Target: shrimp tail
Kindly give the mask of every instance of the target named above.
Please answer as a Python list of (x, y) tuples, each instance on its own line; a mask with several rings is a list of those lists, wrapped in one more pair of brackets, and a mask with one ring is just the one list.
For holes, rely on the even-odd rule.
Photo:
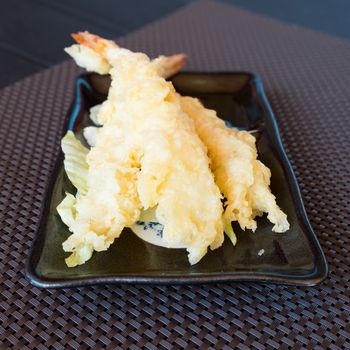
[(118, 46), (114, 41), (110, 40), (104, 39), (97, 35), (89, 33), (88, 31), (83, 32), (72, 33), (71, 35), (72, 37), (77, 43), (90, 48), (105, 58), (107, 58), (106, 57), (105, 53), (107, 48), (117, 48)]
[(156, 65), (159, 74), (163, 77), (168, 78), (172, 76), (181, 70), (185, 64), (188, 58), (187, 54), (181, 53), (169, 56), (160, 56), (157, 58), (153, 60), (153, 64)]

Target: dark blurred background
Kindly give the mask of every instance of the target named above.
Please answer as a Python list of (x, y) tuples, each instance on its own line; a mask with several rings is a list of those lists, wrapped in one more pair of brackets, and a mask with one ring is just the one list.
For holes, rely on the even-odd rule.
[[(0, 88), (9, 84), (30, 74), (59, 62), (66, 58), (63, 48), (71, 43), (70, 32), (86, 29), (104, 36), (115, 38), (162, 17), (193, 1), (190, 0), (56, 0), (12, 0), (2, 1), (0, 15)], [(350, 39), (350, 0), (295, 0), (291, 1), (271, 0), (222, 0), (227, 2), (255, 12), (340, 37)]]

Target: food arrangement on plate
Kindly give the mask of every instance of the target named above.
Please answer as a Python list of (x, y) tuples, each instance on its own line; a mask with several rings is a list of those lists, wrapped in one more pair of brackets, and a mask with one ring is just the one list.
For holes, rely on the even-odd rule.
[(65, 157), (64, 165), (67, 176), (76, 189), (76, 193), (68, 193), (57, 209), (62, 220), (72, 233), (63, 244), (63, 249), (71, 254), (65, 261), (70, 268), (84, 263), (96, 252), (106, 250), (121, 234), (125, 227), (129, 227), (141, 237), (148, 227), (156, 227), (163, 245), (170, 248), (183, 248), (187, 249), (189, 264), (195, 264), (201, 260), (209, 248), (216, 249), (222, 245), (225, 232), (235, 246), (237, 240), (230, 223), (237, 222), (243, 230), (257, 230), (256, 217), (265, 214), (273, 225), (272, 230), (276, 232), (286, 232), (289, 228), (287, 217), (278, 206), (270, 188), (270, 171), (258, 158), (254, 136), (248, 132), (229, 127), (219, 118), (214, 110), (206, 109), (197, 98), (179, 95), (167, 78), (179, 71), (186, 61), (186, 55), (162, 56), (152, 60), (142, 53), (136, 53), (120, 47), (114, 42), (86, 32), (72, 34), (77, 43), (66, 49), (80, 67), (101, 74), (110, 74), (112, 82), (105, 102), (92, 108), (90, 117), (97, 126), (84, 128), (84, 136), (90, 148), (84, 146), (70, 130), (62, 140), (62, 149)]

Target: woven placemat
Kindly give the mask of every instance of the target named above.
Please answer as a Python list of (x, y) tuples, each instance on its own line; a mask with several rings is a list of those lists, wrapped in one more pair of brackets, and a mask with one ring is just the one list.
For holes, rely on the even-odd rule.
[(330, 276), (321, 286), (309, 288), (266, 285), (228, 285), (163, 287), (103, 286), (65, 290), (42, 290), (28, 284), (23, 275), (23, 269), (39, 220), (39, 209), (43, 199), (50, 172), (59, 149), (59, 138), (64, 117), (72, 98), (74, 79), (79, 70), (69, 61), (21, 81), (0, 92), (0, 266), (1, 270), (0, 341), (5, 348), (21, 349), (116, 348), (136, 349), (143, 347), (150, 349), (172, 348), (261, 349), (305, 348), (310, 349), (350, 349), (349, 305), (350, 195), (350, 88), (350, 43), (253, 14), (219, 2), (204, 1), (195, 3), (120, 40), (120, 44), (155, 55), (161, 53), (187, 52), (190, 56), (188, 70), (250, 70), (262, 75), (270, 101), (277, 117), (284, 143), (298, 179), (310, 220), (330, 263)]

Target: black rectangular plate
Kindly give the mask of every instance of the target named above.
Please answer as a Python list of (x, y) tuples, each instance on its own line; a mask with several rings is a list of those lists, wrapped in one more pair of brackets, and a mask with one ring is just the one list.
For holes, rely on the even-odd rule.
[[(66, 191), (73, 192), (72, 186), (64, 173), (62, 153), (57, 161), (42, 209), (41, 222), (26, 268), (26, 277), (32, 284), (42, 287), (67, 287), (117, 283), (146, 284), (181, 284), (223, 282), (260, 282), (299, 285), (314, 285), (320, 282), (327, 276), (328, 266), (319, 243), (308, 221), (294, 174), (283, 148), (274, 116), (266, 98), (260, 78), (254, 74), (242, 72), (229, 72), (225, 73), (180, 73), (171, 79), (179, 94), (199, 97), (207, 107), (217, 110), (219, 116), (237, 127), (248, 130), (258, 130), (256, 133), (259, 158), (272, 170), (271, 187), (281, 208), (287, 213), (291, 227), (288, 232), (281, 234), (271, 232), (272, 226), (265, 217), (258, 220), (258, 228), (255, 233), (240, 230), (237, 224), (234, 228), (238, 238), (238, 244), (234, 248), (226, 236), (223, 246), (207, 254), (198, 264), (190, 267), (185, 250), (163, 248), (144, 242), (126, 228), (122, 234), (106, 252), (94, 253), (93, 257), (85, 264), (74, 268), (67, 268), (64, 259), (67, 255), (62, 249), (62, 243), (69, 236), (69, 231), (59, 218), (56, 209)], [(79, 130), (89, 124), (88, 108), (105, 100), (110, 82), (109, 76), (100, 76), (96, 74), (86, 74), (77, 78), (75, 98), (66, 120), (64, 131), (72, 129), (79, 134)], [(257, 253), (263, 249), (265, 253), (261, 256)]]

